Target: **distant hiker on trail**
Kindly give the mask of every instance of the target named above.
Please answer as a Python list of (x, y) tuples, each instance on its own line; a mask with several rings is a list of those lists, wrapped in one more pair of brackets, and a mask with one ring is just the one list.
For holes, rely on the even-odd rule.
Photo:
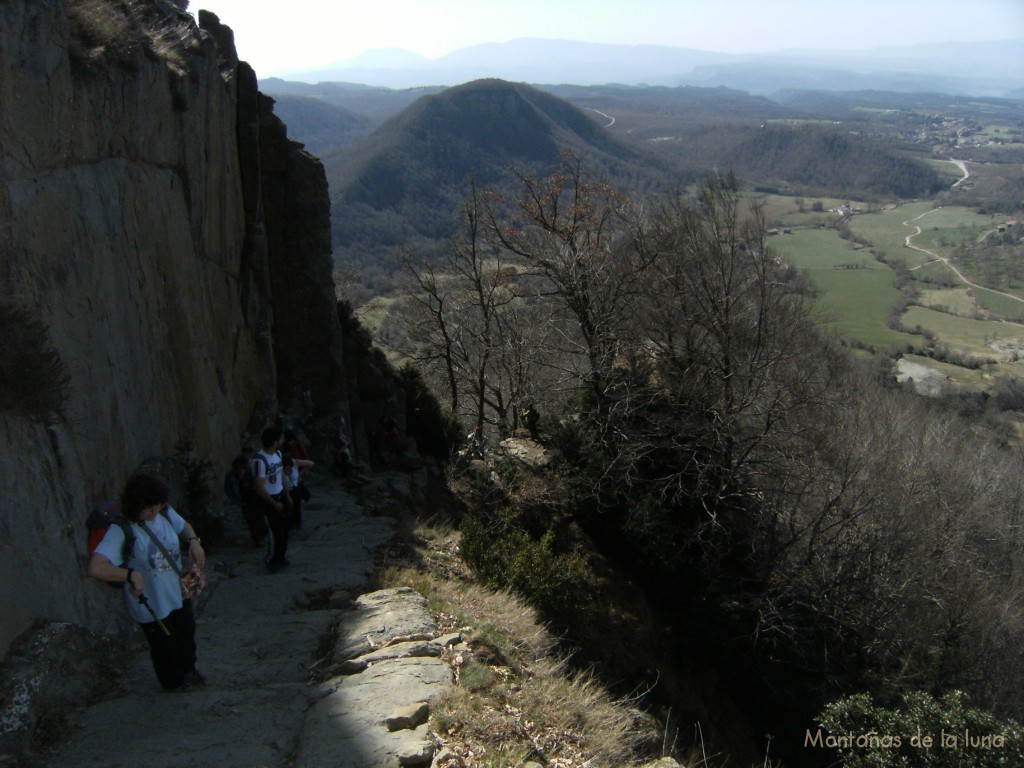
[(352, 469), (353, 459), (349, 444), (348, 438), (342, 430), (338, 430), (332, 437), (331, 447), (334, 457), (335, 463), (335, 467), (340, 475), (345, 478), (350, 476)]
[(313, 461), (294, 458), (291, 453), (285, 452), (283, 456), (284, 475), (290, 484), (289, 496), (291, 501), (290, 528), (295, 529), (302, 529), (302, 503), (311, 497), (301, 478), (301, 473), (315, 465)]
[[(90, 558), (87, 575), (98, 580), (112, 583), (123, 582), (126, 607), (132, 619), (139, 623), (148, 642), (153, 666), (160, 683), (167, 690), (185, 690), (206, 682), (196, 668), (195, 622), (190, 598), (183, 598), (181, 572), (188, 570), (181, 560), (181, 542), (185, 541), (189, 557), (200, 570), (205, 566), (205, 553), (193, 528), (168, 505), (169, 488), (162, 479), (147, 475), (135, 475), (127, 481), (121, 497), (121, 512), (128, 524), (124, 527), (111, 524)], [(125, 530), (133, 534), (129, 541)]]
[(485, 452), (486, 438), (483, 433), (483, 429), (482, 424), (478, 424), (474, 430), (467, 437), (471, 451), (471, 456), (484, 461), (486, 457)]
[(291, 454), (296, 459), (302, 461), (309, 461), (311, 458), (305, 443), (294, 430), (285, 430), (284, 435), (285, 439), (284, 450)]
[(297, 433), (291, 430), (284, 431), (285, 441), (282, 454), (286, 457), (290, 455), (294, 458), (298, 476), (293, 478), (292, 498), (300, 497), (302, 501), (307, 501), (312, 497), (305, 481), (306, 472), (314, 466), (314, 463), (305, 442)]
[(257, 503), (261, 506), (269, 531), (268, 551), (269, 555), (267, 566), (273, 573), (290, 564), (286, 557), (290, 524), (290, 481), (284, 476), (282, 455), (280, 449), (284, 442), (283, 431), (277, 427), (267, 427), (261, 436), (262, 449), (255, 454), (250, 465), (254, 481), (254, 490)]
[(525, 406), (522, 416), (524, 423), (529, 431), (532, 439), (539, 442), (539, 433), (540, 413), (532, 401)]
[(379, 450), (385, 464), (392, 465), (399, 461), (403, 447), (402, 435), (397, 421), (392, 415), (386, 415), (380, 419), (380, 430)]
[(398, 450), (401, 438), (401, 432), (399, 428), (398, 423), (393, 416), (387, 415), (380, 420), (380, 422), (386, 446), (389, 450), (396, 451)]
[(254, 480), (250, 467), (252, 453), (250, 449), (247, 454), (240, 454), (233, 459), (231, 467), (224, 476), (224, 492), (231, 504), (236, 507), (245, 520), (254, 544), (258, 546), (264, 543), (267, 533), (267, 528), (263, 517), (262, 506), (256, 501)]

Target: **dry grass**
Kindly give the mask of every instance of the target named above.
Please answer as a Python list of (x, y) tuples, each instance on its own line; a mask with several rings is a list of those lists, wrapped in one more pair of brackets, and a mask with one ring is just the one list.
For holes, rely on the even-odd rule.
[(553, 768), (581, 768), (585, 766), (633, 766), (641, 742), (652, 739), (653, 729), (644, 716), (626, 703), (614, 700), (595, 679), (572, 670), (555, 653), (556, 641), (540, 623), (533, 608), (505, 592), (489, 590), (470, 582), (449, 580), (418, 569), (389, 569), (380, 577), (386, 586), (410, 586), (426, 596), (445, 628), (460, 628), (466, 648), (453, 650), (449, 659), (459, 684), (433, 705), (432, 727), (451, 757), (447, 764), (475, 768), (517, 765), (531, 759)]

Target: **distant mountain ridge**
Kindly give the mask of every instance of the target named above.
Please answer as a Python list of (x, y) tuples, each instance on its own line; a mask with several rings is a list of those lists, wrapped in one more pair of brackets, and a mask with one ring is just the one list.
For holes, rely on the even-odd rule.
[(858, 90), (866, 88), (899, 91), (934, 91), (968, 95), (1011, 97), (1024, 81), (1024, 40), (939, 45), (891, 46), (871, 50), (834, 52), (809, 50), (737, 55), (695, 49), (648, 45), (620, 45), (561, 40), (524, 38), (502, 43), (488, 43), (460, 49), (433, 61), (401, 49), (373, 50), (327, 67), (281, 73), (286, 79), (313, 82), (340, 81), (395, 88), (453, 85), (486, 78), (551, 85), (560, 84), (588, 85), (621, 84), (724, 86), (766, 95), (782, 89), (827, 87), (832, 90)]
[(526, 85), (484, 79), (423, 97), (381, 126), (368, 139), (329, 154), (324, 161), (331, 191), (334, 240), (337, 247), (391, 247), (416, 237), (432, 239), (446, 237), (452, 225), (451, 216), (472, 175), (482, 187), (510, 178), (509, 166), (528, 171), (552, 165), (564, 148), (576, 149), (614, 175), (651, 174), (652, 158), (641, 158), (637, 148), (616, 138), (582, 111), (554, 95)]
[[(457, 225), (457, 211), (473, 180), (478, 188), (516, 194), (516, 173), (551, 173), (562, 151), (569, 149), (583, 158), (585, 177), (651, 200), (678, 190), (718, 168), (731, 169), (752, 184), (816, 195), (835, 188), (884, 196), (930, 194), (940, 186), (937, 174), (928, 165), (898, 156), (886, 144), (824, 126), (813, 128), (785, 126), (785, 119), (800, 113), (763, 98), (728, 89), (595, 87), (571, 87), (547, 89), (489, 78), (421, 96), (362, 140), (330, 151), (323, 158), (331, 195), (332, 235), (336, 262), (360, 277), (362, 285), (379, 294), (391, 290), (403, 256), (435, 257)], [(587, 103), (599, 104), (621, 117), (616, 120)], [(636, 128), (611, 129), (620, 121)], [(378, 94), (356, 90), (347, 91), (377, 98)], [(766, 125), (768, 118), (783, 119), (778, 125)]]

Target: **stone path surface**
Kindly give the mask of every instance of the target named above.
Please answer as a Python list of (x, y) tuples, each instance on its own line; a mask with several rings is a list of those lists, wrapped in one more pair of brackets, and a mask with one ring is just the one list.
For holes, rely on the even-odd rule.
[(262, 552), (249, 543), (240, 527), (230, 532), (228, 545), (210, 554), (207, 567), (211, 583), (200, 604), (197, 622), (198, 667), (208, 679), (206, 688), (172, 693), (160, 690), (141, 639), (121, 685), (101, 702), (72, 714), (69, 738), (47, 762), (54, 768), (191, 768), (201, 766), (252, 768), (379, 767), (430, 763), (432, 748), (425, 724), (425, 703), (452, 684), (451, 670), (439, 657), (442, 645), (459, 641), (457, 637), (441, 638), (423, 599), (408, 589), (388, 590), (357, 597), (375, 567), (372, 551), (393, 536), (391, 518), (367, 516), (337, 478), (320, 472), (309, 480), (313, 497), (304, 510), (304, 530), (296, 532), (289, 546), (290, 567), (271, 575), (262, 563)]

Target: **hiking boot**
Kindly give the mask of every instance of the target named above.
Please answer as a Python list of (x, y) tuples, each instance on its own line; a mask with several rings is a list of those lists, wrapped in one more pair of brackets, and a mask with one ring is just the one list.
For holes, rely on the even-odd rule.
[(197, 687), (202, 687), (206, 686), (207, 682), (205, 678), (197, 669), (194, 668), (185, 674), (185, 684)]

